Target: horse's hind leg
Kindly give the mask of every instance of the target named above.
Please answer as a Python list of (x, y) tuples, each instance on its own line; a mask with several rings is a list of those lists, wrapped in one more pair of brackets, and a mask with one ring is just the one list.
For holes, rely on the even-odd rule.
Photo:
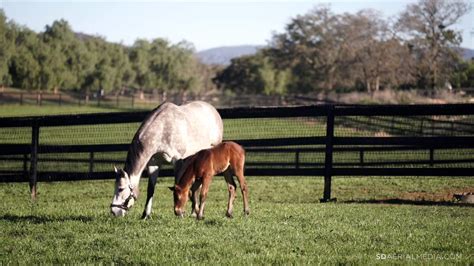
[(244, 175), (244, 160), (241, 160), (243, 161), (237, 163), (235, 166), (234, 172), (237, 178), (240, 185), (241, 191), (243, 196), (244, 214), (247, 215), (250, 213), (249, 205), (248, 200), (248, 189)]
[(145, 208), (141, 218), (146, 219), (151, 218), (152, 206), (154, 192), (157, 179), (159, 172), (159, 166), (148, 166), (149, 175), (150, 175), (148, 182), (147, 194), (147, 198)]
[(229, 194), (227, 210), (226, 215), (227, 217), (232, 218), (233, 216), (233, 203), (235, 199), (235, 196), (236, 184), (234, 180), (232, 172), (230, 168), (230, 167), (223, 173), (224, 175), (224, 177), (227, 184)]

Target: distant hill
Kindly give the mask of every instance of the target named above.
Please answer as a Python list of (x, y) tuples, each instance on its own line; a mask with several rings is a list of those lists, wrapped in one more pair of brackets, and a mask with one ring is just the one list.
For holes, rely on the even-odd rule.
[(464, 60), (470, 60), (474, 58), (474, 50), (472, 49), (465, 48), (461, 48), (462, 50), (462, 56)]
[[(247, 55), (252, 55), (256, 53), (260, 49), (265, 46), (251, 45), (243, 45), (239, 46), (234, 46), (218, 47), (205, 50), (196, 53), (197, 57), (205, 64), (229, 65), (231, 60), (231, 59)], [(474, 50), (466, 48), (461, 48), (461, 53), (464, 60), (469, 60), (474, 58)]]
[(240, 57), (246, 55), (252, 55), (256, 53), (259, 49), (264, 46), (250, 45), (242, 45), (240, 46), (233, 46), (221, 47), (213, 48), (201, 51), (197, 53), (198, 58), (205, 64), (211, 64), (226, 65), (230, 64), (232, 58)]

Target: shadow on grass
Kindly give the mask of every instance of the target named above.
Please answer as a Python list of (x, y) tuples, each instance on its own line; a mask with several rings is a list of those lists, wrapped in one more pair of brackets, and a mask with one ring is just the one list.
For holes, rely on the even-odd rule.
[(400, 205), (408, 205), (429, 206), (438, 206), (461, 207), (474, 207), (474, 204), (446, 201), (439, 201), (419, 200), (415, 200), (401, 199), (395, 198), (393, 199), (371, 200), (358, 200), (342, 201), (339, 203), (355, 204), (353, 203), (360, 204), (377, 204)]
[(0, 220), (16, 223), (19, 222), (26, 222), (36, 224), (42, 224), (54, 222), (80, 221), (81, 222), (89, 222), (93, 221), (93, 217), (83, 216), (64, 216), (58, 217), (40, 216), (36, 216), (32, 215), (22, 216), (14, 215), (6, 214), (8, 215), (4, 215), (0, 216)]

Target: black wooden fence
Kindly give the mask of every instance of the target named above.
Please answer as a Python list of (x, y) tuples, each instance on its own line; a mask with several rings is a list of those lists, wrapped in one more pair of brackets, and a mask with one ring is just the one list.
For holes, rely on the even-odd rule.
[[(322, 201), (331, 200), (331, 176), (474, 176), (474, 104), (458, 104), (456, 105), (396, 105), (388, 106), (322, 105), (298, 107), (246, 108), (219, 109), (220, 113), (225, 122), (245, 121), (232, 126), (241, 133), (225, 135), (224, 138), (233, 140), (244, 146), (247, 152), (246, 175), (263, 176), (324, 176), (325, 185)], [(148, 112), (133, 112), (131, 113), (118, 113), (4, 118), (0, 118), (0, 161), (6, 167), (0, 168), (0, 182), (22, 182), (29, 181), (32, 197), (35, 197), (37, 181), (51, 181), (114, 178), (113, 172), (95, 169), (100, 164), (123, 163), (125, 158), (115, 159), (97, 158), (97, 154), (106, 153), (127, 152), (129, 139), (123, 143), (59, 144), (40, 143), (40, 136), (43, 130), (49, 128), (60, 131), (70, 127), (81, 125), (101, 125), (139, 123), (145, 118)], [(39, 171), (37, 165), (47, 161), (88, 164), (88, 170), (81, 170)], [(254, 125), (277, 123), (276, 127), (266, 128), (257, 132), (258, 137), (234, 137), (244, 134), (246, 130), (255, 130)], [(25, 134), (31, 134), (28, 141), (23, 143), (12, 141), (15, 129), (31, 129)], [(65, 158), (65, 154), (88, 154), (87, 158)], [(12, 170), (8, 166), (11, 161), (22, 165), (22, 169)], [(171, 169), (164, 169), (159, 175), (169, 176), (173, 174)], [(46, 157), (39, 160), (41, 154), (57, 154), (57, 158)], [(311, 133), (313, 129), (319, 129), (320, 133)], [(309, 131), (304, 134), (298, 134), (304, 130)], [(420, 131), (421, 126), (429, 129)], [(2, 129), (8, 130), (2, 133)]]

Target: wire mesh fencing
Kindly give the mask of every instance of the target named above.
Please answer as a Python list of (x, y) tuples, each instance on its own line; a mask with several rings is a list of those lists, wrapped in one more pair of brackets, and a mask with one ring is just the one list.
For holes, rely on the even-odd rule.
[[(474, 175), (474, 105), (424, 106), (341, 106), (340, 105), (269, 108), (235, 108), (219, 110), (224, 122), (224, 139), (239, 142), (246, 150), (246, 174), (251, 175), (307, 175), (328, 177), (336, 175)], [(114, 165), (123, 166), (128, 148), (147, 112), (132, 113), (121, 113), (53, 116), (49, 117), (11, 118), (0, 118), (0, 177), (2, 181), (28, 181), (36, 171), (40, 180), (69, 180), (97, 178), (114, 178), (112, 171)], [(173, 175), (172, 167), (167, 165), (160, 175)], [(35, 127), (38, 131), (36, 150), (34, 149)]]
[[(472, 167), (474, 160), (474, 151), (469, 143), (436, 143), (426, 144), (416, 142), (411, 145), (402, 145), (398, 144), (388, 145), (377, 145), (373, 144), (363, 145), (347, 145), (335, 150), (334, 167), (347, 167), (347, 166), (364, 168), (371, 167), (381, 167), (416, 168), (420, 167), (429, 168), (465, 167)], [(389, 141), (396, 138), (415, 139), (419, 137), (461, 137), (474, 135), (474, 115), (443, 115), (421, 116), (342, 116), (336, 117), (335, 125), (335, 137), (371, 137)]]

